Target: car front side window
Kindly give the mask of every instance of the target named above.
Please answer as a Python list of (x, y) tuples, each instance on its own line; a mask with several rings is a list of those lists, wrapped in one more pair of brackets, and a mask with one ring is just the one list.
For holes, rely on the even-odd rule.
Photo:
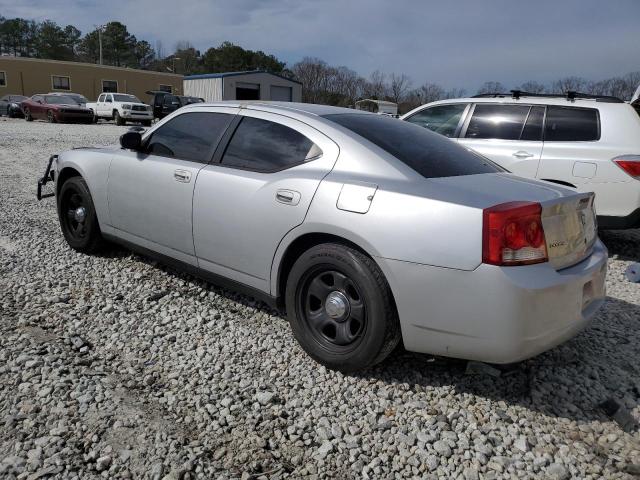
[(282, 170), (318, 158), (322, 155), (322, 150), (312, 141), (302, 134), (291, 128), (281, 124), (266, 120), (250, 117), (244, 117), (235, 132), (222, 158), (222, 165), (243, 169), (267, 173)]
[(425, 108), (405, 120), (409, 122), (429, 129), (450, 138), (455, 136), (458, 125), (468, 104), (455, 104), (439, 105)]
[(147, 141), (145, 149), (146, 153), (156, 155), (203, 163), (209, 162), (216, 147), (234, 116), (230, 114), (210, 112), (190, 112), (175, 117), (155, 130)]

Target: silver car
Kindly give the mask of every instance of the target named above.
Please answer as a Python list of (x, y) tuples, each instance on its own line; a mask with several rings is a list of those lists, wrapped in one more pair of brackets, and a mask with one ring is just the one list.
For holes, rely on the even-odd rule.
[(499, 363), (515, 362), (537, 354), (571, 338), (587, 325), (604, 302), (607, 250), (597, 237), (592, 194), (575, 192), (560, 186), (514, 176), (482, 157), (422, 127), (375, 114), (325, 106), (288, 103), (221, 103), (184, 106), (144, 133), (130, 131), (121, 136), (119, 147), (74, 149), (51, 158), (48, 171), (40, 181), (39, 196), (44, 183), (54, 179), (60, 225), (70, 247), (91, 254), (108, 241), (116, 242), (285, 309), (295, 336), (308, 355), (330, 368), (351, 371), (381, 362), (400, 341), (411, 351)]

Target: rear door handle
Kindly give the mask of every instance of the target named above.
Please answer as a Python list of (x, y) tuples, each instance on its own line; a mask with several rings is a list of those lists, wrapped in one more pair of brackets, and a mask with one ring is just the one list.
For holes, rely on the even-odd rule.
[(512, 154), (512, 155), (517, 158), (529, 158), (535, 156), (525, 151), (518, 151)]
[(191, 174), (190, 172), (186, 170), (179, 169), (174, 171), (174, 178), (178, 181), (184, 183), (189, 183), (191, 178)]
[(279, 189), (276, 193), (275, 197), (278, 202), (290, 205), (296, 205), (300, 202), (301, 195), (299, 192), (291, 190), (283, 189)]

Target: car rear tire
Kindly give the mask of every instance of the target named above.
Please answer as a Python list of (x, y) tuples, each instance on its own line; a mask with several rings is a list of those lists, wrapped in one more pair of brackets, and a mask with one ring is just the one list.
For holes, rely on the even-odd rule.
[(331, 369), (348, 372), (364, 369), (382, 361), (391, 353), (400, 341), (400, 328), (397, 313), (390, 288), (381, 270), (373, 260), (359, 251), (346, 245), (329, 243), (313, 247), (302, 254), (295, 262), (288, 277), (285, 296), (287, 315), (295, 337), (305, 351), (315, 360)]
[(28, 123), (29, 122), (33, 121), (33, 117), (31, 115), (30, 109), (26, 108), (25, 107), (24, 112), (25, 119)]
[(100, 250), (105, 243), (101, 233), (93, 201), (87, 185), (82, 177), (76, 176), (70, 178), (64, 182), (57, 197), (58, 203), (58, 214), (61, 227), (65, 239), (71, 248), (84, 253), (94, 253)]
[(48, 110), (47, 113), (47, 119), (48, 123), (56, 123), (56, 120), (54, 115), (52, 111), (50, 110)]
[(114, 111), (114, 118), (116, 125), (122, 126), (125, 125), (126, 122), (125, 121), (120, 115), (118, 111)]

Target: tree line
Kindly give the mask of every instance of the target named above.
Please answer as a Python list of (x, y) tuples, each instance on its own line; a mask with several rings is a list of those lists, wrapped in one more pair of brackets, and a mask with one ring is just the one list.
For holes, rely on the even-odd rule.
[(0, 15), (0, 54), (28, 57), (98, 63), (100, 55), (99, 41), (102, 36), (103, 64), (124, 67), (174, 72), (187, 75), (249, 70), (265, 70), (303, 82), (303, 102), (350, 106), (360, 99), (367, 98), (392, 101), (399, 104), (400, 113), (416, 106), (438, 100), (485, 93), (507, 93), (511, 88), (533, 93), (565, 93), (570, 90), (601, 95), (612, 95), (628, 101), (640, 83), (640, 72), (633, 72), (599, 81), (593, 81), (577, 76), (564, 77), (547, 84), (531, 81), (509, 87), (498, 81), (486, 81), (474, 93), (458, 88), (449, 88), (429, 81), (417, 86), (406, 74), (374, 71), (367, 79), (346, 66), (332, 66), (318, 58), (307, 57), (290, 66), (273, 55), (260, 51), (252, 51), (229, 42), (208, 49), (203, 53), (187, 41), (179, 41), (168, 55), (160, 40), (154, 46), (130, 33), (124, 24), (114, 21), (85, 34), (72, 25), (61, 26), (50, 20), (39, 22), (20, 18), (6, 19)]

